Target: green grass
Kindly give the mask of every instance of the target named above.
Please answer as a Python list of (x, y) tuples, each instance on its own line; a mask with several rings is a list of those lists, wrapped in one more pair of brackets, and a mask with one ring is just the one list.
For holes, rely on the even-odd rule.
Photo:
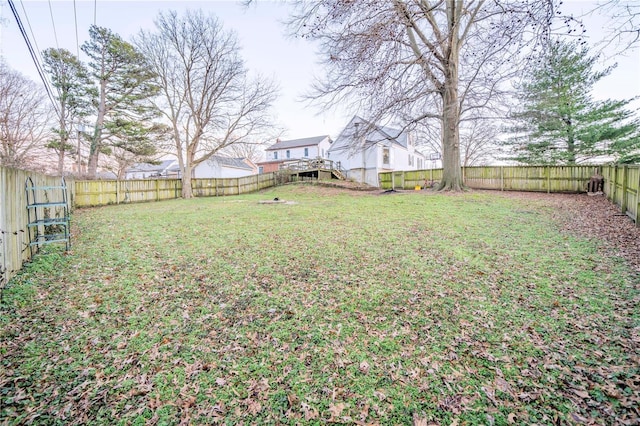
[[(321, 424), (329, 421), (368, 424), (409, 424), (414, 421), (447, 424), (485, 424), (578, 423), (587, 418), (603, 424), (633, 419), (639, 391), (637, 291), (629, 271), (621, 261), (600, 256), (595, 243), (559, 233), (544, 202), (512, 199), (491, 193), (444, 195), (407, 194), (386, 196), (322, 190), (307, 186), (291, 186), (239, 197), (181, 200), (76, 211), (74, 217), (73, 253), (64, 256), (52, 249), (41, 254), (5, 291), (0, 321), (0, 423), (85, 424), (168, 424), (189, 423)], [(276, 196), (297, 204), (258, 204)]]

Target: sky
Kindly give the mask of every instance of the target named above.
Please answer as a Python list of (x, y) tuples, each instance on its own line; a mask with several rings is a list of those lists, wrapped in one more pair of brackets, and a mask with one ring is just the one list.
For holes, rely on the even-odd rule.
[[(227, 29), (232, 29), (237, 33), (246, 65), (251, 72), (274, 78), (280, 86), (280, 96), (273, 107), (278, 125), (285, 129), (282, 139), (293, 139), (329, 134), (335, 139), (351, 117), (340, 111), (321, 111), (301, 100), (302, 95), (308, 91), (315, 77), (323, 76), (314, 44), (306, 40), (288, 37), (283, 22), (287, 17), (291, 7), (284, 1), (260, 0), (247, 7), (237, 2), (219, 0), (197, 1), (176, 1), (56, 0), (13, 0), (29, 36), (40, 52), (49, 47), (62, 47), (79, 54), (81, 59), (86, 59), (79, 47), (88, 37), (88, 28), (92, 23), (109, 28), (128, 40), (142, 29), (153, 30), (153, 21), (159, 11), (197, 9), (215, 14)], [(636, 49), (602, 62), (602, 67), (610, 65), (615, 61), (618, 65), (611, 74), (600, 82), (593, 92), (596, 99), (626, 99), (640, 95), (640, 49)], [(0, 0), (0, 53), (11, 67), (38, 81), (38, 74), (6, 0)], [(605, 17), (596, 15), (584, 18), (591, 45), (601, 40)], [(580, 17), (593, 8), (593, 1), (568, 0), (564, 2), (565, 11)]]

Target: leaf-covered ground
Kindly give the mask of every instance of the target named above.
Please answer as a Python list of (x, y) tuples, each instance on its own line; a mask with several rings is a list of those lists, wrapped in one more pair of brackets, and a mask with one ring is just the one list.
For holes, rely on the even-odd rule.
[[(353, 424), (637, 424), (640, 414), (640, 293), (633, 255), (604, 234), (584, 232), (595, 203), (607, 209), (606, 201), (577, 196), (529, 195), (474, 192), (457, 195), (410, 193), (380, 195), (306, 186), (291, 186), (239, 197), (181, 200), (76, 211), (74, 215), (73, 253), (64, 256), (52, 249), (44, 253), (5, 289), (0, 321), (0, 424), (323, 424), (329, 422)], [(294, 204), (259, 204), (277, 196)], [(627, 236), (629, 244), (638, 244), (633, 226)]]

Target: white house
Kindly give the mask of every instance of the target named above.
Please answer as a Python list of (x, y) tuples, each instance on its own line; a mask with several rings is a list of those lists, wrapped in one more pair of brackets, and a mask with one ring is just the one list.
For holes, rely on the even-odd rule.
[(143, 179), (165, 177), (169, 177), (169, 170), (177, 165), (176, 160), (165, 160), (158, 164), (142, 163), (138, 163), (125, 170), (125, 179)]
[[(254, 175), (258, 173), (258, 169), (256, 165), (248, 159), (244, 158), (235, 158), (219, 156), (214, 156), (197, 165), (192, 171), (192, 178), (234, 178)], [(182, 175), (178, 164), (177, 163), (168, 171), (172, 176), (180, 179)]]
[(280, 164), (286, 161), (301, 159), (327, 158), (326, 154), (332, 143), (331, 138), (327, 135), (291, 140), (282, 141), (278, 139), (276, 143), (265, 150), (267, 160), (257, 163), (263, 173), (273, 172), (278, 170)]
[(425, 169), (427, 158), (415, 148), (415, 142), (413, 134), (399, 130), (373, 124), (355, 115), (328, 150), (328, 158), (335, 162), (340, 162), (340, 167), (346, 171), (348, 178), (374, 186), (379, 186), (378, 176), (380, 172), (399, 170), (407, 171)]
[(199, 164), (194, 168), (193, 175), (194, 178), (234, 178), (254, 175), (258, 173), (258, 169), (256, 165), (248, 159), (244, 158), (235, 158), (219, 156), (214, 155), (209, 159)]

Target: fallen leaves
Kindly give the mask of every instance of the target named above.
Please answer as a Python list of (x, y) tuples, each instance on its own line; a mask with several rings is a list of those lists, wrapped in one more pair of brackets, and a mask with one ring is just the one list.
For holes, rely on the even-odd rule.
[[(374, 206), (366, 198), (308, 197), (285, 215), (261, 217), (232, 205), (174, 203), (167, 217), (162, 206), (153, 216), (133, 205), (101, 219), (102, 210), (86, 223), (80, 213), (78, 223), (97, 233), (116, 232), (135, 219), (137, 225), (126, 238), (82, 241), (58, 277), (42, 276), (32, 278), (41, 288), (31, 300), (19, 293), (0, 330), (2, 415), (12, 423), (45, 421), (79, 424), (97, 421), (133, 423), (139, 417), (154, 423), (190, 423), (297, 424), (320, 423), (380, 424), (559, 423), (633, 423), (640, 401), (637, 314), (638, 295), (617, 266), (568, 234), (559, 237), (545, 215), (563, 216), (589, 205), (570, 206), (573, 196), (555, 198), (537, 194), (513, 201), (510, 194), (475, 194), (459, 197), (453, 206), (448, 197), (414, 198), (377, 198)], [(512, 213), (519, 204), (532, 204), (525, 219)], [(568, 233), (592, 226), (589, 221), (569, 224)], [(312, 220), (320, 210), (327, 216), (325, 224)], [(564, 211), (548, 210), (548, 205), (561, 205)], [(177, 213), (186, 223), (172, 220)]]

